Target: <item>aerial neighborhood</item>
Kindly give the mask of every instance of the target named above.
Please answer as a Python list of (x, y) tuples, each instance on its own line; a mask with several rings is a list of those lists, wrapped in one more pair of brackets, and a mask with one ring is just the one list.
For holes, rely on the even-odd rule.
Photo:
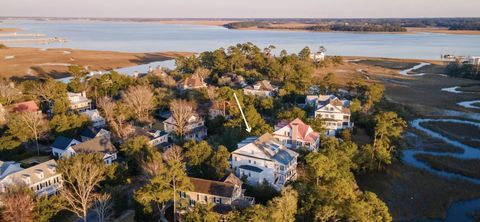
[[(93, 216), (103, 218), (102, 204), (108, 204), (109, 218), (116, 218), (129, 211), (134, 213), (137, 221), (197, 221), (190, 219), (195, 215), (208, 213), (212, 221), (251, 221), (254, 216), (268, 211), (265, 221), (293, 221), (281, 219), (286, 213), (276, 208), (281, 205), (288, 210), (297, 208), (296, 199), (317, 192), (333, 189), (344, 189), (354, 202), (341, 202), (346, 209), (363, 200), (368, 205), (365, 193), (356, 187), (353, 170), (374, 170), (388, 163), (394, 151), (377, 154), (377, 144), (357, 143), (356, 137), (368, 137), (363, 129), (385, 123), (374, 119), (378, 115), (389, 124), (402, 130), (404, 122), (395, 114), (376, 106), (383, 98), (383, 86), (360, 81), (352, 82), (339, 93), (339, 87), (332, 74), (317, 76), (312, 74), (313, 70), (323, 66), (335, 66), (342, 62), (341, 58), (325, 55), (323, 51), (313, 55), (307, 47), (300, 52), (275, 56), (249, 42), (195, 55), (178, 57), (175, 69), (151, 68), (146, 72), (131, 76), (113, 71), (91, 75), (81, 66), (68, 67), (73, 79), (66, 84), (50, 78), (11, 83), (4, 80), (2, 87), (12, 92), (2, 94), (3, 135), (0, 143), (10, 156), (0, 163), (0, 192), (21, 192), (22, 187), (32, 191), (33, 199), (42, 201), (54, 211), (50, 216), (61, 217), (66, 215), (86, 221)], [(391, 220), (387, 212), (379, 210), (364, 213), (387, 222)], [(378, 145), (387, 146), (398, 137), (382, 131), (384, 137), (376, 136), (375, 141), (389, 138)], [(339, 211), (336, 220), (351, 218), (346, 211)], [(312, 204), (328, 200), (315, 193)], [(385, 206), (376, 196), (369, 196), (367, 200)], [(308, 91), (311, 86), (319, 89), (315, 95)], [(342, 188), (335, 188), (338, 181), (342, 181)], [(8, 198), (0, 202), (9, 205)]]

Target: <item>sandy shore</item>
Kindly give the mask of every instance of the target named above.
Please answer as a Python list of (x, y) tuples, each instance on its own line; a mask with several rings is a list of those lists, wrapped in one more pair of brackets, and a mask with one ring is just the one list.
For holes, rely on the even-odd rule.
[(13, 77), (19, 78), (44, 77), (50, 76), (55, 78), (64, 77), (69, 65), (76, 65), (87, 66), (92, 70), (108, 70), (147, 63), (155, 61), (161, 61), (171, 59), (181, 55), (189, 55), (192, 53), (184, 52), (169, 52), (147, 53), (129, 53), (109, 51), (76, 50), (70, 49), (46, 49), (13, 47), (15, 48), (0, 49), (0, 77), (4, 77), (8, 78)]
[(22, 31), (21, 29), (13, 28), (0, 28), (0, 33), (10, 33)]

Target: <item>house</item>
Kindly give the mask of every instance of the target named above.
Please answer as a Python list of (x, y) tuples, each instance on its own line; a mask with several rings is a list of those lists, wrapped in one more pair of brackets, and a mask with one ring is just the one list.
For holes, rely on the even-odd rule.
[(246, 139), (238, 144), (238, 149), (232, 152), (231, 164), (237, 177), (246, 177), (248, 183), (254, 185), (266, 182), (270, 185), (278, 190), (282, 189), (286, 182), (296, 179), (297, 175), (296, 167), (297, 165), (297, 158), (299, 154), (283, 145), (283, 143), (268, 133), (267, 133), (259, 137), (250, 137)]
[(280, 141), (287, 147), (293, 149), (297, 149), (301, 147), (304, 147), (312, 151), (318, 149), (320, 142), (320, 133), (316, 132), (308, 125), (298, 118), (290, 122), (284, 120), (279, 122), (275, 127), (275, 131), (272, 136), (276, 138)]
[(195, 89), (206, 88), (207, 86), (207, 84), (205, 83), (203, 78), (198, 75), (192, 75), (180, 81), (179, 82), (178, 87), (183, 90)]
[(52, 195), (57, 193), (62, 187), (63, 180), (61, 174), (56, 170), (57, 166), (56, 160), (50, 160), (28, 168), (19, 170), (11, 173), (0, 179), (0, 192), (2, 193), (6, 192), (9, 187), (13, 185), (25, 185), (33, 191), (37, 195)]
[(19, 165), (21, 164), (13, 161), (0, 161), (0, 179), (2, 179), (8, 175), (15, 172), (22, 170), (24, 169)]
[(102, 117), (97, 109), (92, 109), (94, 110), (85, 110), (85, 111), (80, 114), (82, 114), (86, 115), (90, 120), (92, 124), (93, 127), (99, 128), (104, 127), (106, 126), (106, 122), (104, 118)]
[(67, 149), (77, 144), (81, 143), (81, 142), (75, 139), (70, 138), (62, 136), (58, 136), (55, 140), (53, 144), (51, 146), (52, 151), (52, 155), (56, 157), (60, 157)]
[(467, 57), (468, 59), (468, 64), (475, 66), (480, 66), (480, 56), (471, 56)]
[(31, 101), (22, 102), (18, 103), (12, 105), (11, 112), (15, 112), (13, 113), (19, 112), (23, 112), (27, 111), (32, 112), (41, 112), (38, 106), (35, 101), (31, 100)]
[(217, 207), (226, 206), (230, 207), (243, 209), (254, 204), (255, 199), (244, 195), (245, 190), (242, 187), (243, 182), (233, 174), (229, 174), (227, 177), (220, 181), (209, 180), (197, 178), (189, 177), (190, 181), (194, 188), (190, 191), (180, 191), (180, 197), (188, 200), (189, 205), (193, 206), (196, 204), (210, 204), (214, 205), (214, 209)]
[(338, 130), (353, 128), (353, 123), (350, 122), (351, 113), (349, 107), (349, 100), (341, 100), (333, 95), (324, 95), (314, 96), (310, 95), (306, 97), (306, 98), (305, 104), (315, 107), (315, 112), (314, 116), (323, 119), (327, 132), (326, 131), (327, 136), (334, 136)]
[[(203, 139), (207, 136), (207, 128), (205, 127), (205, 123), (204, 119), (197, 114), (192, 114), (188, 119), (186, 126), (185, 124), (184, 133), (184, 139), (189, 140), (194, 140), (199, 141)], [(174, 116), (171, 116), (163, 122), (165, 131), (171, 135), (176, 133), (177, 131), (178, 126), (176, 120), (172, 117)]]
[(278, 87), (276, 87), (272, 86), (270, 82), (267, 80), (264, 80), (257, 82), (253, 85), (249, 86), (247, 86), (243, 89), (244, 93), (248, 95), (252, 95), (262, 97), (270, 97), (274, 96), (275, 92), (279, 91), (278, 90)]
[(67, 96), (70, 102), (70, 109), (74, 111), (83, 112), (87, 110), (91, 109), (91, 100), (86, 97), (86, 93), (85, 91), (81, 93), (73, 93), (69, 92), (68, 91)]
[(117, 159), (117, 150), (112, 144), (109, 138), (101, 136), (83, 142), (74, 144), (66, 146), (64, 149), (55, 148), (54, 150), (52, 147), (52, 152), (54, 156), (59, 157), (69, 157), (78, 153), (97, 153), (102, 155), (104, 162), (109, 166), (113, 161)]
[(228, 106), (229, 106), (228, 102), (224, 101), (225, 102), (213, 102), (209, 109), (208, 114), (210, 119), (214, 119), (219, 116), (226, 117), (227, 115), (226, 111)]
[(217, 85), (223, 86), (238, 87), (243, 88), (247, 86), (247, 84), (243, 76), (233, 73), (226, 73), (219, 77), (217, 83), (219, 84)]
[(150, 145), (156, 147), (164, 149), (167, 149), (172, 147), (172, 145), (169, 141), (169, 134), (166, 132), (161, 130), (151, 129), (147, 129), (136, 127), (134, 131), (134, 135), (137, 136), (143, 136), (147, 138), (148, 138), (149, 142)]
[(316, 53), (310, 53), (309, 57), (314, 61), (316, 62), (320, 62), (325, 60), (325, 53), (320, 51)]
[(102, 128), (91, 127), (89, 126), (87, 127), (85, 127), (80, 133), (80, 137), (82, 142), (84, 142), (93, 139), (97, 137), (105, 137), (110, 139), (111, 137), (111, 132), (108, 131)]

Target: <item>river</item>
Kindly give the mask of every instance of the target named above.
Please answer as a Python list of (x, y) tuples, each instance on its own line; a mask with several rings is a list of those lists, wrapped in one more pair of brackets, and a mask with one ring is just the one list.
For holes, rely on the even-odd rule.
[(14, 44), (19, 46), (67, 48), (134, 52), (179, 51), (199, 52), (228, 46), (238, 43), (251, 42), (263, 48), (271, 44), (275, 45), (279, 49), (285, 49), (290, 52), (299, 52), (303, 47), (308, 46), (315, 50), (322, 45), (326, 47), (329, 55), (387, 57), (399, 58), (440, 59), (440, 54), (469, 55), (480, 55), (480, 35), (465, 35), (430, 33), (393, 34), (379, 33), (325, 32), (304, 32), (253, 30), (231, 30), (218, 26), (189, 25), (152, 23), (83, 21), (45, 21), (23, 20), (5, 20), (2, 26), (21, 29), (25, 31), (18, 33), (37, 33), (44, 34), (50, 37), (66, 38), (69, 42), (61, 43), (51, 43), (47, 45), (29, 44)]

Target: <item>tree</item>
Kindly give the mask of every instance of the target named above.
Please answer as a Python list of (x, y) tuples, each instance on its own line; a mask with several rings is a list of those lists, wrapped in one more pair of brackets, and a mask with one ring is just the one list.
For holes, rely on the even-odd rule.
[(205, 68), (200, 67), (195, 69), (194, 75), (196, 75), (203, 79), (207, 78), (210, 74), (211, 72), (210, 70)]
[(146, 212), (153, 212), (152, 206), (155, 206), (160, 214), (161, 219), (164, 219), (166, 203), (172, 200), (173, 204), (174, 217), (174, 221), (176, 221), (176, 210), (179, 196), (179, 191), (188, 191), (192, 189), (192, 185), (185, 171), (185, 165), (182, 161), (181, 148), (175, 147), (170, 149), (171, 151), (165, 154), (166, 164), (161, 163), (162, 158), (156, 157), (149, 160), (156, 162), (150, 166), (156, 166), (157, 173), (153, 174), (151, 180), (144, 186), (135, 192), (135, 199), (144, 207)]
[(67, 86), (64, 84), (60, 82), (53, 79), (48, 79), (43, 82), (35, 81), (27, 81), (23, 83), (23, 87), (26, 92), (36, 96), (40, 99), (40, 101), (49, 103), (53, 101), (58, 98), (65, 97), (66, 97), (67, 90)]
[(0, 215), (1, 215), (0, 220), (7, 222), (14, 222), (18, 221), (25, 222), (32, 222), (34, 218), (33, 212), (35, 205), (33, 199), (33, 194), (31, 190), (24, 186), (13, 185), (8, 187), (7, 188), (7, 192), (2, 195), (2, 202), (3, 208)]
[[(371, 153), (371, 161), (375, 161), (375, 158), (378, 165), (379, 169), (382, 163), (389, 164), (391, 163), (392, 155), (395, 150), (392, 144), (393, 141), (401, 137), (405, 127), (407, 126), (407, 123), (394, 112), (381, 112), (375, 116), (375, 128), (374, 141), (372, 146), (373, 150)], [(366, 147), (367, 149), (370, 147)]]
[(45, 134), (48, 130), (48, 122), (44, 118), (42, 114), (38, 112), (28, 111), (17, 113), (12, 115), (7, 125), (10, 133), (18, 138), (23, 142), (32, 139), (35, 141), (37, 151), (37, 155), (40, 155), (40, 150), (38, 142), (38, 139)]
[(109, 124), (109, 125), (113, 130), (114, 133), (120, 138), (124, 138), (127, 136), (128, 130), (129, 128), (127, 123), (125, 123), (127, 117), (123, 111), (122, 110), (123, 107), (119, 104), (117, 104), (109, 97), (103, 97), (97, 100), (97, 106), (101, 108), (101, 109), (105, 115), (105, 118)]
[(20, 97), (21, 93), (21, 91), (17, 89), (6, 83), (2, 82), (1, 81), (0, 90), (0, 102), (5, 105), (10, 105), (15, 100)]
[(302, 60), (306, 60), (310, 59), (310, 57), (311, 51), (309, 47), (306, 47), (304, 48), (300, 51), (298, 55)]
[(194, 104), (185, 100), (173, 100), (170, 104), (170, 111), (172, 115), (172, 117), (175, 121), (177, 126), (176, 130), (178, 135), (183, 138), (185, 132), (185, 128), (188, 123), (188, 121), (195, 112)]
[(75, 135), (75, 131), (82, 128), (86, 126), (90, 123), (89, 117), (85, 115), (67, 114), (56, 114), (58, 115), (54, 115), (50, 122), (50, 125), (52, 129), (56, 134), (60, 134), (64, 133), (72, 135)]
[(135, 137), (127, 141), (126, 143), (122, 144), (120, 149), (124, 154), (127, 157), (129, 168), (130, 169), (134, 171), (139, 169), (137, 168), (142, 165), (140, 164), (145, 161), (148, 156), (153, 152), (154, 148), (149, 142), (149, 138), (142, 136), (138, 136), (140, 137)]
[(40, 196), (36, 197), (35, 202), (34, 217), (34, 221), (39, 222), (49, 222), (51, 218), (59, 212), (64, 204), (63, 200), (57, 195), (50, 196), (42, 195), (44, 196)]
[(281, 196), (275, 198), (268, 203), (268, 210), (271, 221), (295, 222), (295, 216), (297, 212), (297, 206), (298, 194), (291, 186), (284, 188), (281, 192)]
[(285, 120), (292, 121), (297, 118), (299, 118), (303, 120), (306, 119), (307, 114), (306, 113), (304, 110), (297, 107), (293, 107), (293, 108), (287, 110), (283, 110), (278, 113), (277, 115), (277, 119), (281, 120)]
[(197, 143), (194, 141), (189, 141), (184, 145), (186, 149), (185, 156), (186, 157), (188, 162), (187, 162), (189, 166), (199, 166), (207, 160), (210, 156), (212, 152), (212, 148), (211, 147), (208, 143), (207, 141), (199, 141), (201, 142)]
[(101, 181), (105, 180), (108, 169), (100, 155), (93, 153), (88, 154), (78, 154), (67, 159), (60, 159), (58, 162), (58, 169), (64, 179), (64, 186), (60, 193), (61, 196), (67, 203), (64, 208), (74, 213), (86, 222), (87, 220), (87, 214), (92, 205), (95, 201), (95, 189), (99, 187)]
[(127, 109), (133, 112), (136, 117), (136, 119), (140, 121), (149, 122), (150, 111), (153, 109), (154, 103), (154, 96), (153, 92), (149, 86), (140, 85), (138, 86), (132, 86), (127, 89), (122, 95), (122, 99)]
[(373, 83), (375, 84), (370, 85), (365, 92), (365, 99), (364, 110), (367, 111), (375, 104), (380, 101), (383, 96), (385, 89), (386, 88), (382, 85), (377, 84)]
[(97, 214), (99, 222), (105, 222), (109, 221), (112, 213), (112, 200), (111, 195), (107, 193), (102, 193), (104, 194), (97, 194), (95, 197), (95, 201), (93, 205), (93, 208)]
[(185, 221), (188, 222), (204, 222), (217, 221), (221, 221), (221, 219), (220, 215), (212, 210), (213, 206), (213, 205), (210, 204), (206, 205), (200, 204), (196, 204), (193, 208), (188, 211), (185, 217)]
[(213, 154), (209, 160), (209, 165), (212, 170), (213, 168), (215, 178), (220, 178), (224, 176), (228, 169), (229, 169), (230, 165), (229, 161), (230, 153), (226, 147), (222, 145), (221, 144)]

